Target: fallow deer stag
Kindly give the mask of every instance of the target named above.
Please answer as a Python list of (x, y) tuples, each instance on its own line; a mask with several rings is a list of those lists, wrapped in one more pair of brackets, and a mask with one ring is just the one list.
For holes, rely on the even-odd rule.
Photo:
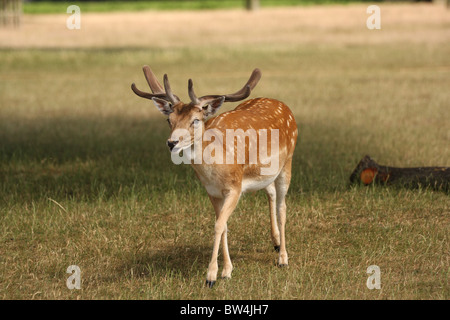
[[(282, 102), (267, 98), (258, 98), (245, 101), (232, 110), (211, 118), (224, 102), (236, 102), (247, 98), (260, 79), (261, 75), (260, 69), (255, 69), (242, 89), (232, 94), (196, 96), (191, 78), (188, 82), (188, 91), (191, 102), (186, 105), (172, 92), (167, 75), (164, 75), (164, 87), (159, 83), (154, 74), (148, 66), (144, 66), (143, 71), (152, 93), (140, 91), (133, 82), (131, 87), (136, 95), (152, 100), (161, 113), (167, 116), (171, 131), (167, 144), (173, 156), (186, 153), (197, 176), (205, 188), (215, 210), (216, 216), (214, 241), (212, 255), (207, 272), (206, 285), (212, 287), (217, 280), (218, 264), (217, 260), (220, 242), (222, 242), (224, 263), (222, 277), (230, 278), (233, 269), (228, 249), (227, 238), (227, 221), (234, 210), (242, 193), (264, 189), (269, 199), (271, 234), (275, 250), (279, 252), (278, 266), (288, 265), (285, 237), (286, 210), (285, 197), (289, 187), (291, 176), (292, 159), (298, 135), (297, 125), (290, 109)], [(197, 155), (208, 156), (208, 150), (211, 157), (198, 161)], [(255, 144), (259, 146), (259, 158), (254, 148)], [(272, 134), (269, 142), (267, 138), (267, 129)], [(185, 134), (180, 137), (179, 130), (184, 130)], [(245, 150), (243, 155), (239, 155), (239, 150)], [(223, 161), (225, 153), (227, 161)]]

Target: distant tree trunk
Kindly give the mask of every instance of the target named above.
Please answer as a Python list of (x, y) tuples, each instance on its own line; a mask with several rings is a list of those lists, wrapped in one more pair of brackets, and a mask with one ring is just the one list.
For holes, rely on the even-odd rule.
[(246, 6), (247, 10), (251, 11), (255, 11), (259, 9), (260, 5), (260, 1), (258, 0), (246, 0)]
[(388, 185), (397, 185), (407, 187), (429, 187), (433, 189), (446, 191), (450, 190), (450, 167), (427, 167), (405, 168), (390, 167), (388, 166), (380, 165), (370, 158), (367, 154), (359, 163), (351, 175), (350, 178), (351, 183), (356, 183), (361, 182), (366, 185), (374, 183)]
[(6, 25), (7, 23), (6, 6), (7, 4), (5, 0), (0, 0), (0, 6), (1, 4), (0, 11), (0, 24), (2, 25)]
[(22, 6), (21, 4), (22, 0), (0, 0), (0, 25), (1, 25), (5, 26), (11, 24), (17, 28), (20, 24), (20, 19), (22, 11)]

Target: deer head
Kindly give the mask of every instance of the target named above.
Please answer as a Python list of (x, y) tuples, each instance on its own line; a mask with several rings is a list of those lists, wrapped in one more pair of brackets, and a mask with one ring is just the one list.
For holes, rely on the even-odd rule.
[[(152, 93), (140, 91), (133, 82), (131, 86), (134, 93), (140, 97), (152, 100), (159, 111), (166, 116), (171, 129), (171, 133), (167, 141), (167, 144), (171, 152), (177, 152), (191, 147), (194, 142), (194, 129), (202, 129), (202, 133), (204, 131), (207, 118), (215, 114), (224, 102), (233, 102), (242, 100), (248, 97), (253, 89), (259, 81), (261, 77), (261, 73), (259, 69), (254, 70), (246, 84), (238, 91), (232, 94), (220, 95), (209, 95), (197, 97), (194, 91), (193, 82), (190, 78), (188, 84), (188, 92), (191, 102), (187, 104), (182, 102), (172, 91), (170, 85), (167, 74), (165, 74), (163, 79), (164, 87), (159, 83), (149, 66), (143, 66), (143, 72)], [(188, 130), (190, 137), (184, 140), (180, 139), (178, 134), (173, 134), (178, 129)]]

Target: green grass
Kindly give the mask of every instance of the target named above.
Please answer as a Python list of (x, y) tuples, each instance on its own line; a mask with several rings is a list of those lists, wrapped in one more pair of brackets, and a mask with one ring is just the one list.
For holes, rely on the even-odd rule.
[[(67, 7), (74, 4), (79, 6), (82, 12), (101, 12), (124, 11), (157, 10), (194, 10), (217, 9), (223, 9), (242, 8), (246, 5), (244, 0), (179, 0), (165, 1), (162, 0), (158, 1), (99, 1), (79, 2), (75, 1), (59, 2), (44, 1), (32, 2), (27, 2), (23, 4), (24, 13), (34, 14), (57, 13), (66, 13)], [(261, 7), (291, 6), (321, 4), (342, 4), (358, 2), (364, 2), (364, 0), (355, 1), (351, 0), (261, 0)]]
[[(349, 174), (366, 152), (383, 164), (408, 166), (449, 165), (448, 120), (450, 45), (421, 45), (404, 44), (372, 46), (289, 46), (221, 48), (213, 51), (187, 48), (163, 50), (149, 49), (0, 50), (0, 297), (4, 299), (401, 299), (449, 299), (449, 252), (450, 202), (448, 194), (424, 189), (414, 190), (348, 185)], [(229, 247), (235, 269), (231, 281), (218, 281), (213, 291), (203, 287), (212, 246), (214, 215), (205, 191), (189, 167), (172, 165), (165, 142), (169, 132), (163, 116), (158, 113), (150, 102), (136, 97), (129, 88), (131, 81), (145, 89), (141, 67), (150, 63), (158, 75), (169, 73), (173, 89), (183, 98), (187, 98), (187, 78), (195, 79), (198, 93), (203, 94), (234, 90), (256, 65), (263, 70), (263, 78), (252, 96), (267, 96), (281, 99), (292, 108), (300, 129), (299, 142), (295, 153), (292, 183), (288, 197), (287, 247), (291, 265), (283, 270), (275, 267), (276, 253), (272, 249), (267, 201), (263, 193), (245, 195), (229, 221)], [(82, 270), (82, 289), (71, 291), (65, 286), (67, 266), (77, 264)], [(382, 290), (368, 290), (366, 268), (374, 264), (381, 268)], [(228, 104), (222, 110), (231, 110), (236, 104)]]

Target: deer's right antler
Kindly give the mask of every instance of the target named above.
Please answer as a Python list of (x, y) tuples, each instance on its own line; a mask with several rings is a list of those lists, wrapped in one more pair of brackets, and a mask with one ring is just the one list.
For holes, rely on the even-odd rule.
[(144, 75), (147, 81), (147, 82), (153, 93), (158, 94), (165, 94), (165, 92), (163, 88), (152, 71), (149, 66), (145, 65), (143, 68)]
[(164, 76), (164, 88), (158, 81), (155, 75), (152, 71), (149, 66), (145, 65), (143, 68), (144, 75), (149, 86), (152, 92), (152, 93), (145, 92), (140, 90), (136, 87), (135, 83), (132, 83), (131, 88), (135, 94), (143, 98), (151, 99), (155, 97), (170, 101), (173, 105), (180, 101), (178, 97), (172, 93), (168, 79), (167, 75)]

